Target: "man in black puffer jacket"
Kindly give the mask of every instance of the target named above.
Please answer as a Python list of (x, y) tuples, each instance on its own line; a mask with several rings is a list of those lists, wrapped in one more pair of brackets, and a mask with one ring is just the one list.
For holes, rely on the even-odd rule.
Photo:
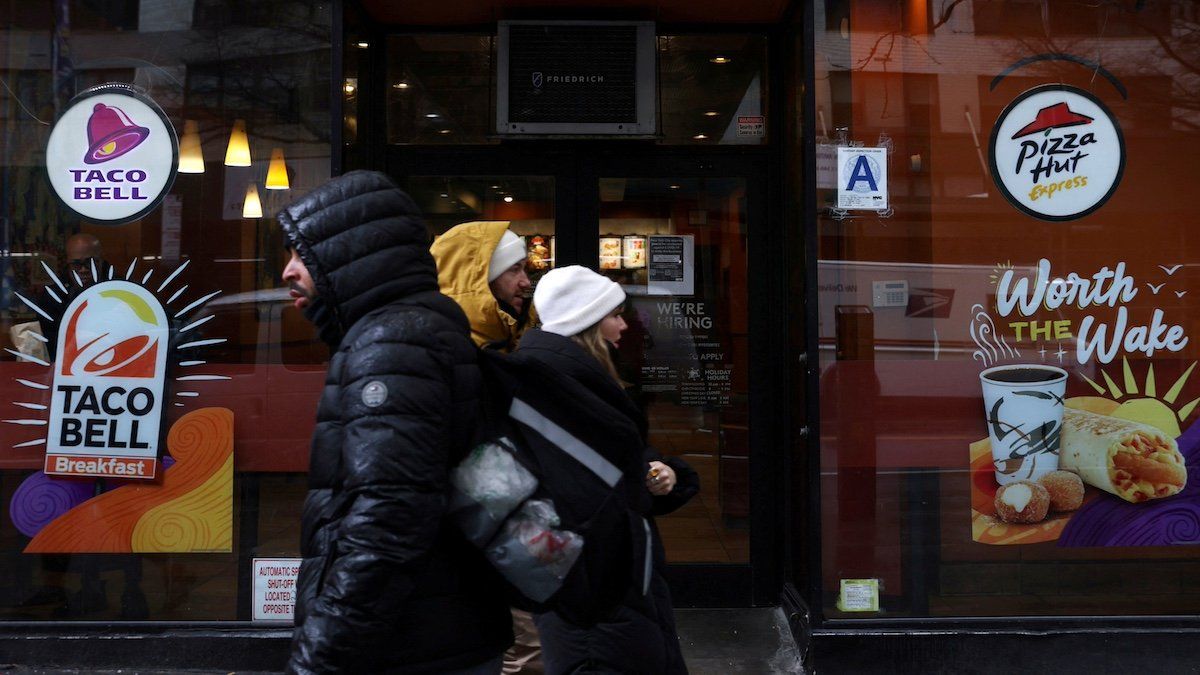
[(277, 214), (292, 255), (283, 275), (297, 303), (333, 350), (312, 442), (308, 492), (302, 520), (302, 555), (290, 673), (473, 673), (499, 672), (500, 656), (512, 641), (509, 610), (500, 583), (483, 557), (445, 519), (450, 469), (475, 442), (481, 379), (467, 321), (457, 304), (441, 294), (425, 228), (412, 200), (381, 173), (351, 172), (326, 184)]

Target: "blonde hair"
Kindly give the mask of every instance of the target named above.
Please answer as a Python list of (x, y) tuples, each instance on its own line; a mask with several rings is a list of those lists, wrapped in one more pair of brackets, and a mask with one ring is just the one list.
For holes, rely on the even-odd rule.
[(600, 321), (578, 334), (569, 337), (593, 357), (598, 360), (608, 374), (623, 388), (628, 385), (621, 379), (609, 350), (608, 343), (601, 334)]

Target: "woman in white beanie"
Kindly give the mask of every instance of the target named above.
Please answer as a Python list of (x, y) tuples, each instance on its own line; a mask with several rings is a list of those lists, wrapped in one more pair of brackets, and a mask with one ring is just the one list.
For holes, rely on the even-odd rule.
[[(610, 352), (627, 326), (621, 316), (626, 294), (616, 282), (579, 265), (550, 270), (540, 281), (532, 298), (542, 326), (526, 332), (512, 358), (515, 364), (539, 373), (538, 386), (543, 389), (541, 413), (622, 470), (619, 492), (626, 498), (631, 527), (606, 537), (597, 547), (612, 564), (600, 567), (623, 570), (618, 584), (606, 570), (604, 578), (587, 578), (588, 586), (611, 600), (611, 605), (590, 617), (566, 616), (561, 610), (536, 616), (547, 673), (687, 673), (677, 639), (669, 592), (660, 572), (665, 563), (653, 516), (677, 509), (698, 491), (698, 477), (683, 461), (656, 457), (646, 445), (647, 423), (644, 414), (626, 393)], [(571, 574), (590, 574), (593, 568), (584, 566)], [(652, 544), (653, 556), (644, 555), (647, 543)]]

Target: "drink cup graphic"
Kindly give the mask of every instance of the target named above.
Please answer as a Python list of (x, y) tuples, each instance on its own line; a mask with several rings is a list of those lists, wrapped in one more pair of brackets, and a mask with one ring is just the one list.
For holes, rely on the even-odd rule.
[(1058, 469), (1060, 445), (1067, 372), (1060, 368), (1038, 364), (1013, 364), (988, 368), (980, 374), (986, 416), (997, 481), (1003, 485), (1019, 480), (1036, 480), (1047, 473)]

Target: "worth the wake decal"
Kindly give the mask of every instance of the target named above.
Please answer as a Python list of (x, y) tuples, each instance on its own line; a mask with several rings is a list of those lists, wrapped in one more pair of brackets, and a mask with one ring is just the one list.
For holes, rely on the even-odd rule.
[[(168, 289), (189, 262), (182, 264), (152, 291), (150, 285), (153, 269), (135, 281), (136, 259), (121, 280), (115, 277), (115, 269), (108, 267), (107, 278), (86, 285), (75, 273), (71, 289), (43, 263), (55, 286), (47, 287), (47, 295), (54, 306), (43, 307), (17, 294), (45, 322), (59, 322), (54, 364), (28, 353), (7, 350), (18, 358), (47, 367), (52, 373), (49, 385), (19, 378), (17, 382), (44, 395), (49, 388), (49, 403), (14, 402), (24, 410), (48, 411), (48, 419), (7, 419), (10, 424), (46, 428), (46, 436), (20, 443), (15, 448), (46, 444), (44, 473), (51, 475), (150, 480), (156, 478), (161, 452), (164, 403), (172, 393), (167, 386), (168, 366), (173, 351), (180, 369), (206, 365), (204, 360), (186, 360), (186, 355), (201, 347), (225, 342), (225, 338), (189, 339), (190, 333), (213, 319), (212, 314), (192, 321), (187, 317), (220, 293), (214, 292), (192, 301), (169, 317), (167, 308), (187, 291), (186, 284), (173, 292)], [(222, 375), (189, 373), (175, 378), (176, 382), (230, 379)], [(185, 399), (198, 395), (195, 391), (175, 391), (173, 396)], [(172, 320), (188, 323), (173, 331)], [(91, 279), (100, 278), (93, 260)], [(164, 302), (158, 294), (171, 292)]]

